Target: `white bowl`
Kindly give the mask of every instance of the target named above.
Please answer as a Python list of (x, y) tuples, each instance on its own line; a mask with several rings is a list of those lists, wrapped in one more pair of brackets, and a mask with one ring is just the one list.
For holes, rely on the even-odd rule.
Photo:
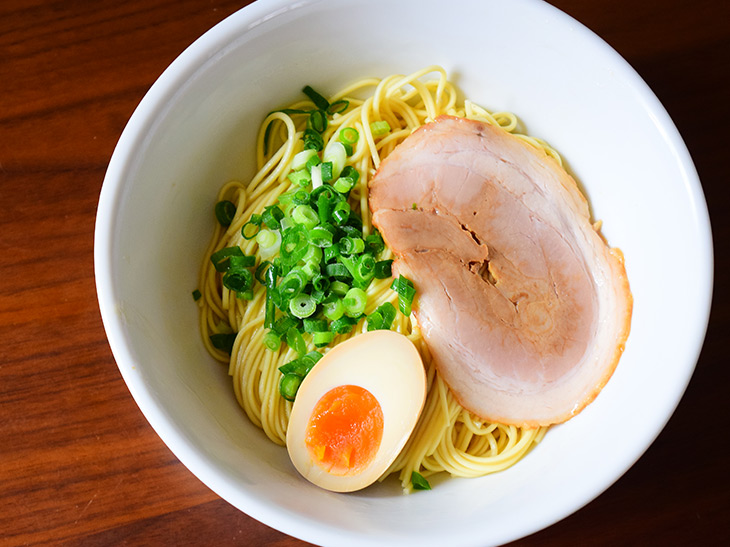
[[(188, 48), (155, 83), (130, 119), (111, 160), (100, 197), (95, 238), (95, 267), (101, 313), (115, 359), (139, 407), (166, 444), (197, 477), (234, 506), (270, 526), (313, 543), (332, 545), (479, 545), (503, 543), (537, 531), (569, 515), (604, 491), (640, 457), (668, 420), (689, 381), (702, 343), (710, 307), (712, 279), (711, 231), (701, 187), (686, 148), (663, 107), (637, 74), (608, 46), (580, 24), (545, 3), (531, 0), (450, 0), (447, 10), (440, 0), (260, 0), (223, 21)], [(251, 177), (255, 132), (265, 113), (296, 99), (305, 83), (329, 93), (360, 77), (408, 73), (431, 64), (442, 64), (468, 97), (489, 109), (515, 111), (532, 135), (544, 138), (559, 150), (587, 192), (596, 218), (605, 220), (604, 231), (610, 243), (623, 249), (635, 303), (631, 335), (616, 373), (594, 403), (574, 419), (549, 431), (541, 445), (508, 471), (478, 479), (440, 480), (432, 491), (403, 496), (397, 485), (382, 484), (351, 495), (334, 494), (316, 488), (297, 476), (284, 449), (270, 443), (247, 419), (236, 403), (225, 367), (211, 361), (198, 337), (197, 308), (190, 296), (213, 224), (211, 212), (217, 190), (227, 179)]]

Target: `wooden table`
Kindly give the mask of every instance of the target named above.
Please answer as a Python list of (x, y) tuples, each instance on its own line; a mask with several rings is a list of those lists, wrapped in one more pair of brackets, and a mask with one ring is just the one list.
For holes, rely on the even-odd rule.
[[(298, 545), (302, 543), (253, 520), (217, 497), (176, 460), (150, 427), (129, 394), (110, 352), (97, 308), (93, 271), (93, 233), (97, 200), (109, 158), (125, 124), (141, 98), (166, 66), (204, 31), (246, 4), (247, 0), (99, 0), (95, 2), (36, 0), (4, 0), (0, 5), (0, 377), (0, 545), (64, 543), (87, 545), (190, 544)], [(730, 185), (727, 136), (730, 125), (730, 12), (724, 0), (553, 0), (556, 5), (602, 36), (637, 69), (669, 111), (691, 151), (704, 186), (714, 224), (717, 272), (714, 307), (707, 339), (691, 384), (671, 421), (651, 448), (629, 472), (595, 501), (561, 522), (515, 545), (730, 544), (730, 437), (726, 431), (730, 382), (726, 341), (730, 330), (728, 256)], [(675, 275), (681, 291), (682, 249), (667, 259), (668, 275)]]

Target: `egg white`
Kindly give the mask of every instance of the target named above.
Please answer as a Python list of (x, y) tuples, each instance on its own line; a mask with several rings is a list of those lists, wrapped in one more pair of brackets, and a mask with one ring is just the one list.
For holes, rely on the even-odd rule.
[[(425, 400), (426, 390), (426, 376), (420, 355), (412, 342), (404, 335), (391, 331), (380, 330), (361, 334), (335, 346), (319, 361), (302, 382), (293, 405), (287, 432), (287, 448), (292, 462), (300, 474), (315, 485), (335, 492), (348, 492), (358, 490), (372, 484), (385, 472), (404, 446), (417, 422)], [(312, 458), (305, 442), (307, 424), (317, 402), (330, 390), (341, 385), (357, 385), (369, 391), (380, 404), (383, 415), (383, 433), (380, 445), (372, 461), (359, 472), (342, 476), (334, 475), (318, 465)]]

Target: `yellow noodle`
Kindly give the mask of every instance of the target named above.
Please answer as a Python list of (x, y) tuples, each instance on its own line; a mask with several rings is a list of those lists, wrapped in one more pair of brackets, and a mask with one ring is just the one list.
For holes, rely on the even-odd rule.
[[(257, 248), (255, 239), (247, 240), (241, 236), (241, 228), (253, 213), (260, 213), (264, 206), (275, 203), (280, 195), (291, 189), (287, 176), (293, 156), (302, 148), (301, 137), (306, 117), (275, 112), (267, 116), (259, 132), (256, 151), (257, 173), (248, 184), (233, 180), (221, 188), (217, 200), (229, 199), (237, 205), (237, 211), (231, 224), (225, 231), (217, 225), (200, 272), (200, 331), (206, 348), (216, 360), (228, 363), (236, 398), (251, 421), (276, 443), (284, 446), (291, 405), (279, 395), (278, 386), (281, 375), (277, 368), (297, 356), (285, 343), (277, 352), (266, 349), (262, 341), (264, 333), (265, 293), (260, 284), (249, 302), (239, 298), (221, 285), (221, 276), (207, 259), (212, 252), (238, 244), (246, 254), (254, 254)], [(362, 174), (350, 196), (351, 206), (362, 215), (365, 236), (372, 228), (367, 199), (367, 185), (382, 160), (415, 129), (442, 114), (450, 114), (478, 120), (515, 132), (518, 119), (510, 112), (490, 112), (468, 100), (459, 105), (456, 90), (441, 67), (431, 66), (409, 75), (394, 75), (381, 79), (364, 79), (331, 96), (331, 102), (345, 97), (350, 102), (347, 111), (334, 116), (323, 136), (326, 143), (336, 139), (342, 127), (354, 127), (361, 136), (347, 162)], [(426, 476), (442, 472), (461, 477), (475, 477), (505, 469), (523, 457), (544, 435), (546, 428), (526, 429), (484, 422), (461, 407), (439, 375), (416, 324), (399, 312), (392, 329), (409, 336), (421, 353), (427, 374), (427, 398), (417, 426), (404, 448), (385, 475), (397, 474), (406, 492), (410, 489), (411, 474), (414, 470)], [(389, 288), (389, 280), (375, 280), (367, 290), (368, 298), (366, 315), (388, 300), (397, 306), (397, 294)], [(209, 335), (223, 332), (238, 332), (230, 357), (212, 346)], [(370, 123), (385, 119), (393, 129), (387, 136), (377, 139), (371, 134)], [(514, 133), (519, 137), (560, 161), (560, 156), (543, 141)], [(350, 333), (336, 337), (332, 345), (365, 331), (364, 319)], [(290, 108), (312, 109), (311, 103), (301, 100)], [(387, 248), (384, 257), (393, 256)], [(315, 349), (309, 341), (307, 349)]]

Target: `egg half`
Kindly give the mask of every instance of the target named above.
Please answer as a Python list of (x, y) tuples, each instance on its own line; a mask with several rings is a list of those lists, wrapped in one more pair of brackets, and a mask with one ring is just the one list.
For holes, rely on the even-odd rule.
[(405, 336), (394, 331), (378, 330), (361, 334), (337, 345), (321, 359), (303, 380), (292, 408), (286, 436), (287, 449), (293, 465), (302, 476), (317, 486), (336, 492), (349, 492), (361, 489), (373, 483), (384, 473), (399, 454), (417, 423), (426, 396), (426, 376), (420, 355), (413, 343)]

